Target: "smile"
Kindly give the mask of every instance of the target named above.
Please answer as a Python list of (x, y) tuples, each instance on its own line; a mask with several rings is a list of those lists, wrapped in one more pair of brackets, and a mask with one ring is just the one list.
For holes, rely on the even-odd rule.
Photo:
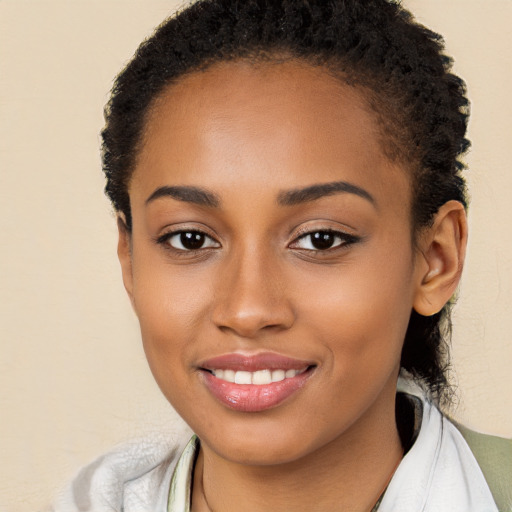
[(234, 353), (217, 357), (204, 362), (199, 367), (201, 380), (211, 394), (221, 403), (231, 409), (242, 412), (259, 412), (276, 407), (294, 395), (305, 386), (310, 377), (314, 374), (317, 365), (313, 362), (295, 359), (272, 353), (266, 353), (247, 356), (243, 354)]
[(231, 383), (246, 385), (252, 384), (255, 385), (265, 385), (282, 381), (286, 379), (290, 379), (295, 377), (301, 373), (305, 372), (307, 368), (303, 370), (288, 369), (290, 370), (278, 369), (274, 370), (268, 369), (259, 370), (254, 372), (244, 371), (236, 371), (228, 369), (224, 370), (218, 369), (211, 370), (211, 373), (218, 379)]

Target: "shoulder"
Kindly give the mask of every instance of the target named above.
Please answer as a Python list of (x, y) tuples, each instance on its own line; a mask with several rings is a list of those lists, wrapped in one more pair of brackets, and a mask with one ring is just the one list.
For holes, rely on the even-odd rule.
[(430, 468), (426, 477), (431, 488), (429, 500), (436, 505), (431, 510), (440, 510), (448, 502), (453, 505), (449, 510), (454, 510), (454, 503), (462, 510), (491, 510), (505, 512), (512, 512), (512, 441), (475, 432), (455, 422), (440, 412), (438, 408), (428, 400), (422, 390), (407, 382), (401, 382), (403, 388), (407, 383), (407, 389), (402, 389), (416, 408), (416, 417), (421, 416), (417, 430), (417, 438), (409, 454), (404, 459), (404, 466), (408, 466), (409, 471), (418, 472), (418, 461)]
[(177, 460), (191, 435), (188, 430), (171, 435), (155, 434), (125, 443), (98, 458), (82, 469), (58, 497), (53, 506), (52, 512), (165, 512), (170, 480)]
[(482, 471), (500, 511), (508, 512), (512, 511), (512, 439), (504, 438), (492, 435), (484, 434), (470, 429), (452, 420), (450, 421), (458, 430), (470, 448)]

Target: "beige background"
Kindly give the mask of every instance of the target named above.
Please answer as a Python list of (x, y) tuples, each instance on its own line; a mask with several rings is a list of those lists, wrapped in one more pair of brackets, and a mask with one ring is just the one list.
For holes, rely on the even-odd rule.
[[(0, 511), (37, 511), (78, 467), (122, 439), (170, 427), (177, 418), (158, 391), (145, 364), (136, 323), (123, 290), (115, 254), (116, 232), (110, 208), (102, 193), (103, 182), (98, 153), (98, 133), (102, 125), (102, 109), (113, 77), (143, 38), (177, 5), (171, 1), (46, 1), (0, 0), (0, 318)], [(512, 190), (512, 173), (510, 168), (512, 64), (512, 0), (410, 0), (405, 2), (423, 22), (445, 35), (449, 52), (456, 57), (456, 70), (466, 78), (474, 108), (469, 137), (473, 140), (468, 177), (472, 191), (470, 251), (455, 319), (454, 354), (461, 401), (455, 415), (470, 425), (512, 437), (512, 343), (512, 215), (509, 198)]]

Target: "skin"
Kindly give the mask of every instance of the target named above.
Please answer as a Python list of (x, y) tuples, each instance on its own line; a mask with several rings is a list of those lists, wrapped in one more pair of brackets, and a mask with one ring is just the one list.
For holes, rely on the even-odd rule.
[[(439, 311), (453, 293), (461, 273), (466, 237), (465, 215), (461, 204), (451, 201), (441, 208), (432, 227), (422, 232), (414, 248), (411, 235), (410, 173), (405, 165), (387, 160), (377, 122), (367, 107), (362, 92), (340, 82), (321, 70), (297, 62), (257, 64), (233, 62), (217, 64), (205, 71), (188, 75), (162, 93), (148, 117), (143, 143), (129, 189), (134, 225), (130, 234), (119, 219), (119, 253), (125, 285), (139, 319), (145, 351), (153, 374), (165, 396), (201, 439), (201, 451), (196, 467), (192, 500), (192, 510), (239, 511), (242, 499), (244, 511), (349, 510), (354, 512), (371, 510), (403, 455), (393, 413), (401, 348), (412, 307), (426, 316)], [(268, 351), (316, 364), (305, 386), (276, 407), (260, 412), (237, 412), (220, 403), (206, 388), (199, 362), (227, 353), (255, 354)], [(372, 199), (344, 191), (289, 206), (278, 203), (284, 192), (343, 180), (364, 190)], [(219, 205), (201, 205), (166, 195), (147, 201), (158, 188), (171, 186), (197, 186), (214, 195)], [(181, 250), (170, 233), (189, 230), (207, 233), (207, 245), (196, 251)], [(315, 251), (308, 233), (330, 230), (342, 233), (329, 250)]]

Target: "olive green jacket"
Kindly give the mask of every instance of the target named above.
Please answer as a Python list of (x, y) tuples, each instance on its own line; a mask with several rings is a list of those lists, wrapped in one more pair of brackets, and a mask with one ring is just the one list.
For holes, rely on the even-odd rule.
[(470, 447), (485, 477), (500, 512), (512, 512), (512, 439), (506, 439), (495, 436), (483, 434), (473, 431), (455, 422), (453, 422), (460, 432)]

